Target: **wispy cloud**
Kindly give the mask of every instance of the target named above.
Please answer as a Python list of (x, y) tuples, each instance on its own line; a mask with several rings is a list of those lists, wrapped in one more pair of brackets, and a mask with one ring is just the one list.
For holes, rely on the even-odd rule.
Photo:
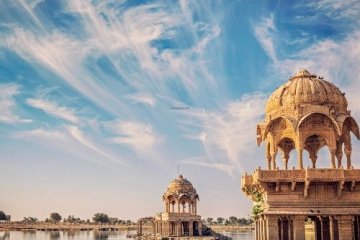
[(65, 120), (75, 124), (79, 123), (79, 120), (74, 110), (64, 106), (61, 106), (54, 102), (47, 100), (38, 98), (36, 99), (27, 99), (26, 103), (33, 107), (41, 110), (48, 114)]
[(190, 135), (188, 138), (198, 140), (203, 144), (205, 155), (208, 160), (208, 164), (214, 167), (218, 164), (220, 159), (227, 159), (224, 161), (229, 161), (227, 165), (223, 163), (217, 166), (229, 165), (237, 167), (235, 168), (240, 171), (244, 169), (244, 158), (253, 152), (256, 147), (255, 140), (255, 134), (256, 124), (260, 121), (263, 115), (266, 96), (260, 93), (245, 94), (239, 101), (231, 102), (225, 107), (223, 111), (198, 111), (185, 113), (185, 119), (183, 122), (186, 126), (200, 129), (197, 135)]
[(114, 161), (121, 164), (125, 164), (121, 159), (117, 158), (111, 154), (102, 149), (95, 143), (86, 136), (85, 135), (77, 126), (69, 125), (71, 126), (67, 126), (66, 128), (72, 137), (80, 143), (88, 148), (93, 151), (105, 157), (110, 160)]
[(112, 138), (112, 142), (128, 146), (132, 149), (137, 153), (143, 156), (147, 154), (153, 155), (156, 149), (155, 148), (163, 142), (164, 138), (163, 136), (155, 132), (153, 128), (150, 124), (143, 123), (135, 121), (119, 121), (114, 124), (111, 128), (117, 135), (116, 137)]
[(66, 141), (66, 136), (63, 132), (56, 130), (47, 130), (43, 128), (36, 128), (36, 129), (14, 132), (12, 135), (13, 138), (24, 139), (32, 139), (37, 138), (44, 139), (47, 141), (53, 141), (65, 143)]
[(16, 106), (16, 102), (14, 98), (15, 96), (19, 94), (19, 85), (13, 84), (0, 84), (0, 122), (13, 123), (22, 123), (31, 122), (31, 120), (29, 119), (24, 119), (15, 113)]
[(277, 30), (275, 25), (274, 22), (274, 15), (271, 15), (268, 17), (263, 18), (260, 22), (255, 25), (254, 32), (256, 37), (260, 44), (271, 60), (275, 62), (277, 61), (277, 57), (276, 50), (274, 44), (274, 34)]
[(127, 165), (123, 158), (114, 154), (110, 152), (110, 150), (96, 142), (84, 133), (79, 127), (72, 125), (65, 125), (55, 129), (47, 127), (48, 128), (41, 127), (30, 130), (20, 130), (12, 133), (10, 137), (21, 140), (30, 141), (33, 143), (36, 143), (42, 146), (52, 146), (52, 148), (65, 154), (72, 154), (81, 159), (93, 162), (102, 163), (109, 161), (122, 165)]
[(156, 103), (156, 99), (149, 94), (143, 93), (139, 94), (135, 94), (128, 96), (128, 99), (132, 100), (135, 103), (141, 103), (147, 105), (151, 107), (155, 107)]
[(333, 19), (337, 19), (337, 20), (345, 18), (347, 19), (351, 18), (352, 19), (356, 21), (354, 22), (360, 23), (360, 21), (358, 17), (360, 10), (360, 5), (359, 1), (355, 0), (342, 1), (330, 0), (322, 0), (318, 1), (314, 1), (309, 4), (309, 7), (315, 8), (318, 12), (324, 13), (329, 17)]
[(185, 164), (189, 164), (190, 165), (203, 167), (210, 168), (221, 171), (225, 172), (227, 174), (232, 177), (234, 176), (234, 170), (235, 166), (230, 164), (220, 163), (214, 163), (210, 162), (204, 157), (193, 157), (191, 158), (183, 159), (181, 162)]

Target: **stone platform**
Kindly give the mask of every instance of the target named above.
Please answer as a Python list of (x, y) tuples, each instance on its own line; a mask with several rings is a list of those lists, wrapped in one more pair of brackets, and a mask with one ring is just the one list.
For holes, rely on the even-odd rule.
[(305, 221), (309, 219), (314, 222), (316, 239), (360, 239), (360, 169), (331, 169), (307, 168), (309, 169), (277, 170), (265, 170), (257, 169), (253, 175), (246, 175), (242, 177), (242, 190), (254, 200), (258, 213), (256, 221), (256, 239), (305, 239)]

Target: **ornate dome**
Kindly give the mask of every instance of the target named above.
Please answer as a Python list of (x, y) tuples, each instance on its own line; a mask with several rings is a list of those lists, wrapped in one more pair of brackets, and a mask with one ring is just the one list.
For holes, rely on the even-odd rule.
[(196, 190), (193, 186), (192, 183), (185, 178), (181, 175), (179, 175), (176, 179), (172, 180), (168, 186), (167, 190), (166, 191), (163, 196), (164, 199), (168, 197), (168, 196), (181, 197), (182, 195), (186, 195), (190, 197), (194, 197), (198, 198), (198, 196)]
[(262, 141), (266, 141), (266, 156), (269, 169), (276, 170), (276, 156), (278, 151), (281, 151), (285, 169), (289, 168), (287, 165), (289, 158), (290, 151), (296, 150), (298, 157), (298, 168), (303, 170), (303, 150), (307, 151), (312, 162), (313, 169), (315, 168), (319, 150), (326, 145), (330, 151), (331, 159), (331, 167), (336, 168), (335, 157), (338, 161), (337, 168), (342, 167), (342, 157), (345, 153), (347, 160), (346, 168), (351, 168), (351, 150), (352, 152), (350, 132), (354, 133), (357, 138), (360, 139), (360, 133), (359, 128), (356, 122), (352, 117), (347, 109), (347, 101), (343, 93), (334, 85), (311, 73), (306, 70), (301, 70), (287, 82), (274, 91), (268, 100), (266, 108), (266, 117), (262, 123), (258, 124), (257, 129), (257, 141), (259, 146)]
[(324, 80), (322, 78), (310, 73), (306, 70), (302, 68), (296, 75), (292, 77), (285, 83), (275, 90), (268, 100), (266, 107), (266, 113), (269, 114), (285, 107), (289, 107), (294, 109), (299, 106), (308, 104), (313, 105), (317, 105), (333, 107), (336, 112), (346, 113), (348, 104), (344, 94), (333, 84)]

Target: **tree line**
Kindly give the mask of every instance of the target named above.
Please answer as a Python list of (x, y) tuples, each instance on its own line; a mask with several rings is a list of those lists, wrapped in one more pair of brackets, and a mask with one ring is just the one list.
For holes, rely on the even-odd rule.
[[(90, 223), (111, 224), (127, 225), (131, 225), (136, 224), (130, 220), (124, 220), (113, 217), (109, 217), (107, 214), (103, 213), (95, 213), (91, 220), (89, 219), (84, 220), (74, 216), (75, 215), (67, 215), (69, 216), (63, 218), (59, 213), (55, 212), (54, 212), (49, 215), (49, 217), (42, 221), (35, 217), (24, 217), (22, 221), (19, 222), (32, 224), (40, 222), (51, 223), (58, 223), (62, 221), (63, 223), (80, 224)], [(6, 215), (3, 211), (0, 211), (0, 221), (8, 221), (12, 220), (10, 215)]]
[(218, 217), (215, 219), (211, 217), (209, 217), (203, 220), (204, 223), (210, 225), (226, 225), (224, 226), (233, 225), (238, 225), (242, 226), (246, 225), (250, 225), (254, 222), (252, 218), (238, 218), (234, 216), (230, 216), (229, 218)]

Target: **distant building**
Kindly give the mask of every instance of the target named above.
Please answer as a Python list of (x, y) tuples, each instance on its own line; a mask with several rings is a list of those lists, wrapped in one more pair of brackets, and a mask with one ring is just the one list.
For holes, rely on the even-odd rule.
[(143, 218), (138, 221), (139, 233), (142, 234), (142, 226), (143, 222), (151, 222), (152, 226), (152, 230), (154, 234), (162, 236), (198, 236), (202, 234), (202, 225), (201, 216), (197, 214), (197, 204), (199, 197), (191, 182), (189, 181), (180, 174), (176, 179), (172, 180), (162, 198), (164, 203), (164, 212), (158, 214), (153, 218)]
[[(266, 106), (266, 116), (263, 122), (257, 126), (257, 140), (258, 144), (265, 142), (267, 170), (257, 169), (252, 176), (245, 174), (242, 179), (242, 189), (254, 202), (253, 212), (256, 218), (256, 240), (290, 239), (305, 240), (305, 221), (312, 222), (314, 230), (314, 236), (316, 240), (325, 239), (356, 240), (360, 239), (360, 169), (353, 169), (351, 156), (352, 150), (350, 133), (353, 133), (359, 140), (360, 136), (358, 125), (350, 113), (345, 95), (333, 84), (305, 70), (301, 70), (280, 87), (276, 89), (269, 99)], [(330, 153), (329, 168), (317, 168), (318, 152), (323, 147), (327, 147)], [(296, 168), (289, 169), (290, 153), (297, 152)], [(282, 168), (277, 162), (277, 152), (281, 152)], [(304, 159), (305, 150), (310, 158)], [(343, 155), (347, 162), (343, 165)]]

